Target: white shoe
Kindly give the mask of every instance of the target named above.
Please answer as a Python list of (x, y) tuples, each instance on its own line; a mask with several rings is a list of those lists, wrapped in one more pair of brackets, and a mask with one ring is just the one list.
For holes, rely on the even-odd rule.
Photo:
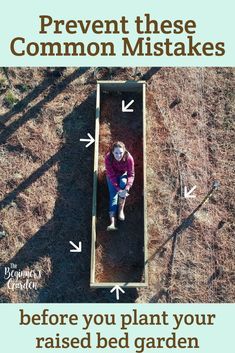
[(112, 224), (107, 227), (107, 231), (115, 231), (119, 229), (114, 225)]

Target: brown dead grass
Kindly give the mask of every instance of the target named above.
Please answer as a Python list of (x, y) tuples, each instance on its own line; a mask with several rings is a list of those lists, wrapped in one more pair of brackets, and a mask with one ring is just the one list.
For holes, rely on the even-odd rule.
[[(234, 111), (233, 91), (233, 69), (205, 69), (162, 69), (157, 79), (151, 81), (149, 89), (150, 93), (147, 100), (148, 112), (148, 136), (147, 157), (149, 170), (148, 175), (149, 233), (150, 237), (149, 248), (150, 255), (177, 226), (183, 218), (190, 214), (209, 189), (214, 179), (220, 180), (221, 186), (219, 190), (197, 215), (194, 225), (180, 236), (177, 243), (174, 264), (172, 271), (167, 268), (171, 251), (171, 243), (167, 246), (162, 258), (156, 257), (150, 266), (155, 268), (154, 272), (150, 271), (150, 281), (152, 290), (147, 295), (142, 289), (138, 300), (157, 301), (190, 302), (232, 302), (234, 298), (234, 236), (232, 231), (234, 216), (234, 201), (232, 189), (233, 172), (232, 155), (232, 143), (234, 136), (234, 128), (231, 117)], [(180, 197), (180, 178), (187, 187), (197, 186), (195, 193), (197, 198), (185, 200)], [(180, 98), (182, 102), (173, 108), (169, 107), (175, 98)], [(171, 272), (170, 286), (165, 287)], [(219, 227), (220, 222), (224, 222), (223, 228)], [(153, 175), (159, 175), (157, 182)], [(152, 246), (153, 238), (157, 239)], [(156, 159), (151, 158), (155, 153)]]
[[(5, 200), (0, 211), (0, 231), (4, 230), (6, 236), (0, 239), (0, 260), (2, 269), (11, 262), (19, 264), (19, 269), (40, 269), (42, 274), (37, 291), (10, 291), (1, 276), (0, 302), (93, 302), (113, 301), (108, 291), (97, 291), (89, 289), (90, 233), (93, 156), (93, 149), (86, 150), (79, 138), (85, 137), (87, 132), (94, 133), (95, 84), (92, 68), (80, 74), (77, 68), (69, 68), (60, 71), (41, 68), (8, 68), (8, 80), (1, 70), (0, 79), (4, 80), (0, 93), (0, 168), (1, 172), (0, 189), (1, 200)], [(147, 80), (147, 184), (149, 255), (154, 253), (181, 222), (198, 204), (210, 188), (214, 179), (221, 181), (220, 188), (196, 215), (194, 223), (177, 238), (173, 267), (169, 267), (172, 248), (171, 240), (165, 247), (149, 264), (149, 287), (134, 291), (127, 291), (122, 301), (153, 302), (235, 302), (234, 285), (235, 276), (234, 265), (234, 146), (234, 68), (162, 68)], [(71, 257), (68, 245), (69, 240), (83, 240), (83, 256)], [(197, 186), (195, 199), (182, 199), (182, 185)], [(118, 69), (111, 79), (130, 79), (133, 72), (132, 68)], [(19, 101), (12, 109), (6, 106), (4, 99), (9, 88)], [(103, 126), (103, 133), (107, 133), (107, 146), (110, 140), (108, 126)], [(143, 76), (149, 68), (138, 68)], [(179, 103), (172, 107), (172, 102), (180, 98)]]

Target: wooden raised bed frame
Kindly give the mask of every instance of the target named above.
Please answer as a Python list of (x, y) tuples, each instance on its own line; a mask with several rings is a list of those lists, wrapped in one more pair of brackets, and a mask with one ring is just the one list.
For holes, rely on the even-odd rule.
[[(146, 287), (148, 284), (147, 252), (147, 217), (146, 194), (145, 192), (146, 188), (146, 123), (145, 125), (146, 115), (145, 105), (146, 97), (146, 81), (97, 81), (96, 106), (95, 138), (94, 159), (93, 193), (92, 218), (92, 228), (91, 253), (90, 286), (94, 288), (110, 288), (116, 286), (133, 288), (140, 287)], [(106, 91), (111, 92), (115, 91), (124, 92), (142, 92), (143, 106), (143, 192), (144, 228), (144, 253), (143, 276), (143, 282), (96, 282), (95, 277), (96, 255), (96, 223), (97, 201), (97, 186), (98, 166), (99, 144), (100, 107), (101, 91)]]

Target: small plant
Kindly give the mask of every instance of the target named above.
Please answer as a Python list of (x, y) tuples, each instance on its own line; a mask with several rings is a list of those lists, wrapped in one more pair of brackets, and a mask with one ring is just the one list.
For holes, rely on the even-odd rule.
[(4, 78), (0, 78), (0, 90), (4, 90), (6, 86), (6, 80)]
[(13, 92), (9, 90), (6, 94), (5, 99), (4, 97), (4, 101), (7, 106), (7, 107), (12, 108), (18, 101), (17, 96), (16, 98)]
[(29, 85), (25, 84), (20, 84), (16, 86), (17, 90), (18, 88), (21, 93), (25, 93), (25, 92), (29, 91), (30, 87)]
[(29, 91), (30, 87), (30, 86), (26, 84), (22, 84), (22, 89), (21, 87), (22, 91), (22, 92), (26, 92)]

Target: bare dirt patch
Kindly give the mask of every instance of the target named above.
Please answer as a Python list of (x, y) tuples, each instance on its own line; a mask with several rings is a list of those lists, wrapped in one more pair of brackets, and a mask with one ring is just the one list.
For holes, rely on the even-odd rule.
[[(101, 96), (100, 139), (99, 144), (99, 162), (98, 185), (97, 222), (97, 247), (96, 254), (97, 266), (96, 270), (97, 280), (101, 282), (141, 282), (141, 278), (144, 264), (144, 255), (143, 251), (144, 243), (144, 225), (143, 202), (143, 128), (142, 123), (143, 117), (142, 94), (117, 92), (118, 93), (103, 93)], [(115, 141), (123, 141), (127, 148), (133, 156), (135, 163), (135, 180), (125, 207), (126, 218), (125, 222), (118, 222), (118, 231), (111, 233), (106, 230), (109, 221), (108, 212), (108, 194), (104, 164), (104, 157), (109, 150), (111, 145)], [(124, 113), (121, 111), (122, 101), (128, 102), (134, 99), (133, 109), (133, 113)]]

